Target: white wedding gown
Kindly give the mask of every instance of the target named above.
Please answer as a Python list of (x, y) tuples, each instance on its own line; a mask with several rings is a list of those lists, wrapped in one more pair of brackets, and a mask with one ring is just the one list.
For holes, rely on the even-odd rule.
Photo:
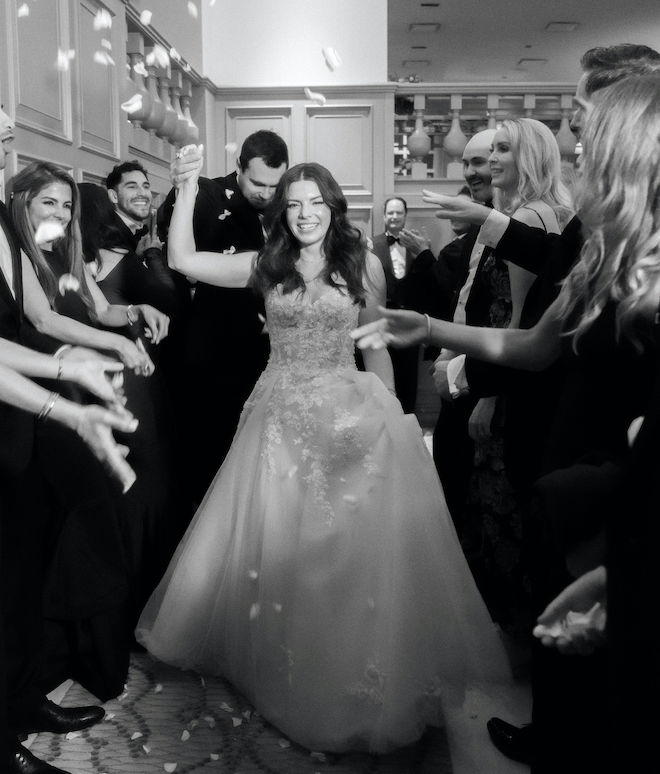
[(330, 288), (313, 304), (298, 293), (270, 292), (266, 299), (271, 347), (271, 359), (245, 406), (232, 447), (139, 622), (136, 636), (154, 656), (168, 663), (226, 677), (252, 702), (260, 714), (293, 740), (313, 750), (385, 752), (418, 740), (427, 724), (442, 724), (442, 706), (460, 706), (465, 688), (508, 680), (507, 658), (462, 554), (432, 461), (415, 418), (403, 414), (400, 405), (374, 374), (356, 371), (350, 330), (357, 325), (359, 307), (339, 289)]

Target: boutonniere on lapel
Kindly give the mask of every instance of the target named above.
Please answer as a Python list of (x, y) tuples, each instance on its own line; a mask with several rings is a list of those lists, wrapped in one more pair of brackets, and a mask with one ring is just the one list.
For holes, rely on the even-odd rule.
[(218, 214), (218, 219), (222, 221), (223, 221), (229, 216), (232, 214), (229, 210), (225, 209), (224, 212), (219, 215)]

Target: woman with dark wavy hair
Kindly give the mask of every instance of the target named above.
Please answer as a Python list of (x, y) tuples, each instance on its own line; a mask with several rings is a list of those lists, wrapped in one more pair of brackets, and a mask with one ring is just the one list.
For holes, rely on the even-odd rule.
[(268, 241), (261, 254), (216, 255), (195, 252), (192, 227), (196, 173), (179, 187), (170, 231), (169, 258), (174, 268), (203, 281), (234, 287), (248, 284), (264, 295), (271, 341), (270, 361), (245, 405), (233, 444), (162, 580), (142, 614), (136, 635), (152, 654), (168, 663), (226, 677), (281, 731), (311, 750), (384, 752), (415, 742), (428, 726), (456, 717), (467, 685), (506, 677), (506, 657), (462, 555), (433, 464), (414, 416), (404, 414), (393, 393), (392, 367), (387, 351), (365, 353), (366, 374), (357, 370), (350, 330), (358, 322), (372, 320), (385, 297), (385, 279), (379, 260), (367, 251), (359, 230), (348, 221), (346, 200), (331, 173), (317, 164), (299, 164), (283, 174), (266, 218)]

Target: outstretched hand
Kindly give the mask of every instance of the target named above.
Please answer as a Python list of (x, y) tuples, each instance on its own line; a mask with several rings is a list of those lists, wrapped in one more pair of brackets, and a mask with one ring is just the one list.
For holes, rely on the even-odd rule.
[(150, 339), (153, 344), (157, 344), (168, 336), (170, 318), (151, 305), (141, 303), (138, 307), (146, 328), (145, 336)]
[(419, 313), (405, 310), (390, 310), (378, 305), (377, 310), (382, 315), (379, 319), (355, 329), (350, 334), (360, 349), (372, 349), (376, 350), (391, 346), (398, 348), (408, 347), (424, 342), (427, 332), (427, 326), (425, 317)]
[(136, 474), (125, 459), (129, 451), (127, 447), (117, 444), (112, 434), (112, 429), (127, 432), (134, 432), (137, 427), (137, 420), (125, 409), (117, 408), (112, 410), (95, 405), (78, 406), (79, 411), (73, 424), (73, 428), (111, 475), (119, 480), (124, 493), (130, 488), (136, 479)]
[(109, 403), (117, 403), (120, 397), (115, 387), (117, 383), (112, 377), (116, 374), (120, 374), (124, 367), (122, 363), (112, 360), (101, 359), (100, 357), (92, 357), (92, 359), (63, 361), (62, 366), (62, 379), (74, 381), (94, 395)]
[(492, 210), (464, 195), (450, 195), (432, 192), (426, 189), (422, 191), (423, 201), (438, 208), (435, 214), (436, 218), (461, 220), (476, 225), (482, 225)]
[(573, 654), (588, 655), (605, 641), (607, 571), (602, 565), (581, 576), (566, 588), (551, 602), (537, 619), (538, 623), (533, 632), (546, 647), (555, 647), (564, 654)]

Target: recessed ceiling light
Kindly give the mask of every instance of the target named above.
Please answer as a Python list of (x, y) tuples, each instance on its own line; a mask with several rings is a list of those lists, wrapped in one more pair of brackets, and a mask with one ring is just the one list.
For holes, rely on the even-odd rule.
[(402, 65), (407, 68), (412, 67), (410, 68), (421, 67), (425, 67), (430, 65), (430, 60), (412, 59), (403, 61)]
[(552, 22), (546, 25), (545, 30), (549, 32), (570, 32), (574, 31), (578, 28), (579, 24), (574, 22)]
[(441, 28), (439, 23), (424, 23), (414, 23), (410, 24), (408, 28), (409, 32), (416, 33), (432, 33), (436, 32)]
[(536, 66), (547, 63), (548, 60), (544, 58), (521, 58), (518, 62), (518, 66), (521, 67)]

